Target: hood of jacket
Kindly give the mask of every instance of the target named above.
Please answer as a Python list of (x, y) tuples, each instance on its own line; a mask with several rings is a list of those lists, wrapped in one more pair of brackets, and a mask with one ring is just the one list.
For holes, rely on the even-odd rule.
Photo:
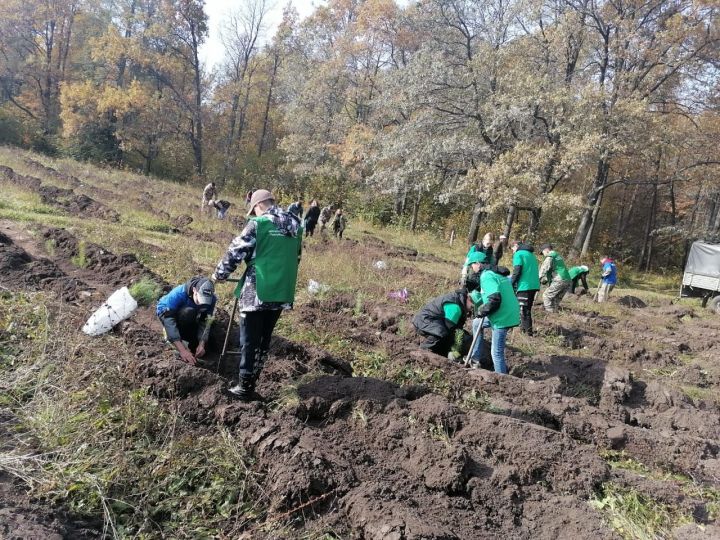
[(533, 246), (529, 244), (520, 243), (518, 244), (517, 245), (517, 250), (524, 250), (530, 252), (534, 252), (534, 248)]

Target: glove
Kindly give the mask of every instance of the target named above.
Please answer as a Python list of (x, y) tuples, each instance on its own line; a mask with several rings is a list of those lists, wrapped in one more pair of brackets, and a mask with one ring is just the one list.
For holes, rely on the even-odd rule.
[(225, 281), (224, 279), (220, 279), (214, 272), (210, 277), (210, 281), (214, 283), (219, 282)]
[(452, 351), (450, 352), (449, 352), (447, 356), (449, 360), (454, 361), (452, 362), (459, 361), (461, 357), (461, 356), (459, 353)]

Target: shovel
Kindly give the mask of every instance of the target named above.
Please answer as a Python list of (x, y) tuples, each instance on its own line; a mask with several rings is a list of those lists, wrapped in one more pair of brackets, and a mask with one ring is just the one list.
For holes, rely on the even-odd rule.
[[(222, 362), (228, 353), (227, 348), (231, 331), (232, 325), (237, 311), (239, 299), (238, 296), (235, 296), (233, 307), (227, 328), (222, 350), (221, 354), (218, 359), (216, 370), (219, 374), (219, 368)], [(227, 282), (238, 283), (242, 280), (239, 279), (229, 278), (228, 277)]]
[(483, 330), (483, 326), (485, 321), (485, 316), (481, 320), (480, 325), (477, 332), (474, 334), (473, 339), (471, 343), (470, 349), (464, 360), (464, 365), (468, 368), (471, 364), (471, 355), (476, 343), (478, 338), (482, 339)]

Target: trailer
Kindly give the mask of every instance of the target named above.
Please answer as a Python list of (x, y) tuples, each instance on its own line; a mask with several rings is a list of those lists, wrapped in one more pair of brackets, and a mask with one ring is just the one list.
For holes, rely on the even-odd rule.
[(720, 315), (720, 244), (713, 244), (700, 241), (696, 241), (691, 246), (684, 272), (680, 296), (702, 298), (702, 305)]

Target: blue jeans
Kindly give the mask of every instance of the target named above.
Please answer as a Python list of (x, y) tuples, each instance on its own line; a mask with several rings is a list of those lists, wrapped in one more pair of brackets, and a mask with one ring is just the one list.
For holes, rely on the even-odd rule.
[[(479, 327), (482, 320), (483, 322), (483, 328), (492, 328), (491, 356), (493, 361), (495, 372), (504, 374), (508, 374), (507, 366), (505, 360), (505, 347), (507, 335), (509, 328), (493, 328), (488, 318), (483, 319), (477, 318), (473, 320), (472, 326), (474, 335), (482, 331)], [(481, 337), (483, 336), (478, 336), (474, 346), (470, 353), (470, 357), (474, 359), (480, 358), (482, 342)]]

